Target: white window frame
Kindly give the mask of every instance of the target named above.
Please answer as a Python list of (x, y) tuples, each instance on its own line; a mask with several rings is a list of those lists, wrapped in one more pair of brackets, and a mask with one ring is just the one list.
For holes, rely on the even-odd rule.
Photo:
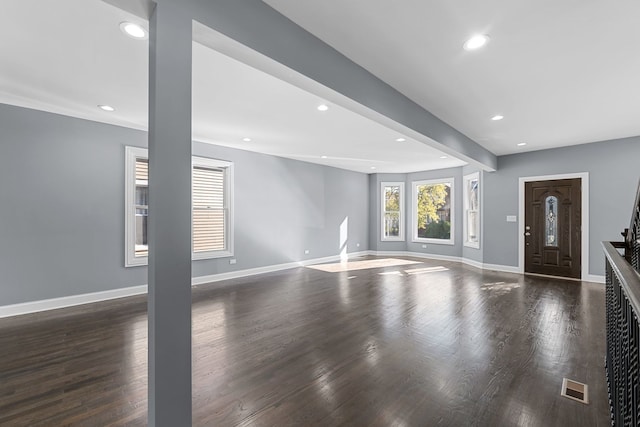
[[(455, 180), (452, 176), (448, 178), (444, 178), (427, 180), (415, 181), (412, 182), (412, 242), (449, 245), (455, 245)], [(451, 219), (450, 228), (450, 238), (446, 239), (424, 238), (418, 237), (417, 216), (417, 210), (418, 198), (417, 187), (423, 185), (432, 185), (435, 184), (450, 184), (450, 215)]]
[[(125, 267), (143, 266), (148, 264), (148, 256), (135, 257), (135, 173), (136, 159), (141, 158), (148, 159), (148, 150), (145, 148), (126, 146), (125, 151)], [(218, 251), (192, 253), (192, 260), (212, 259), (233, 256), (234, 252), (234, 200), (233, 183), (234, 175), (232, 162), (195, 156), (192, 156), (192, 166), (198, 166), (208, 168), (225, 168), (225, 178), (226, 208), (228, 212), (227, 228), (225, 232), (226, 248)]]
[(224, 183), (225, 201), (226, 205), (224, 207), (227, 211), (228, 219), (225, 234), (226, 248), (222, 250), (207, 251), (201, 252), (192, 252), (192, 260), (197, 260), (219, 258), (233, 256), (234, 252), (233, 199), (233, 163), (226, 161), (208, 158), (193, 156), (192, 161), (192, 167), (215, 168), (221, 168), (225, 170)]
[[(381, 182), (381, 222), (381, 241), (405, 241), (404, 207), (405, 201), (405, 182)], [(399, 237), (385, 237), (385, 215), (386, 211), (385, 196), (385, 187), (393, 187), (395, 186), (399, 187)]]
[[(482, 235), (481, 231), (482, 217), (482, 184), (480, 180), (479, 172), (474, 172), (463, 177), (464, 198), (463, 203), (463, 230), (464, 246), (479, 249), (481, 245), (481, 241)], [(469, 241), (468, 230), (468, 215), (470, 200), (469, 183), (474, 180), (478, 180), (478, 198), (477, 221), (477, 235), (478, 237), (476, 242)]]

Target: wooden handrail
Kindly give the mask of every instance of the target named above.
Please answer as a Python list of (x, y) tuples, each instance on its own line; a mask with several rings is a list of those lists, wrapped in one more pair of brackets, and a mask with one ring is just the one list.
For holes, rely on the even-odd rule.
[(620, 247), (618, 242), (602, 242), (605, 255), (625, 292), (629, 300), (636, 315), (640, 316), (640, 275), (625, 259), (616, 248), (616, 246)]
[(623, 233), (625, 238), (625, 258), (636, 270), (640, 272), (640, 181), (639, 181), (634, 204), (629, 228)]

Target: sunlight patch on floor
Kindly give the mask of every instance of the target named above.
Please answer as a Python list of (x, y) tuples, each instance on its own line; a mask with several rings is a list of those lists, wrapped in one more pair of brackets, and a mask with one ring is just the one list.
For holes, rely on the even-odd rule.
[(502, 295), (510, 292), (514, 289), (520, 288), (522, 286), (518, 283), (495, 282), (493, 283), (486, 283), (481, 286), (482, 291), (490, 291)]
[(377, 274), (384, 276), (399, 276), (404, 277), (414, 275), (426, 274), (431, 273), (437, 272), (448, 271), (449, 269), (445, 267), (441, 266), (436, 266), (434, 267), (430, 267), (411, 269), (406, 270), (402, 271), (398, 270), (381, 272)]
[(375, 259), (359, 261), (352, 261), (328, 264), (322, 264), (307, 266), (309, 268), (330, 273), (352, 271), (385, 267), (390, 267), (406, 265), (421, 264), (421, 262), (401, 259), (384, 258), (382, 259)]
[(408, 275), (415, 275), (429, 273), (446, 271), (450, 270), (448, 268), (441, 266), (437, 266), (433, 267), (429, 267), (413, 269), (405, 270), (403, 271)]

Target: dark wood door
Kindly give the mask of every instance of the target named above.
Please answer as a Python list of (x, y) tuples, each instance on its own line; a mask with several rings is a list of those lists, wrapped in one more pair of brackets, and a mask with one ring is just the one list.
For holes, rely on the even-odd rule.
[(573, 278), (581, 278), (581, 178), (557, 180), (525, 182), (525, 272)]

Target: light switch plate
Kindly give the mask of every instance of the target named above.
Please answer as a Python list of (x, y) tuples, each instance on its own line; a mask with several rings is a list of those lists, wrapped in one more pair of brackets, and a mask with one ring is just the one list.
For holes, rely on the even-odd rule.
[(515, 215), (507, 215), (506, 217), (506, 221), (509, 222), (517, 222), (517, 216)]

